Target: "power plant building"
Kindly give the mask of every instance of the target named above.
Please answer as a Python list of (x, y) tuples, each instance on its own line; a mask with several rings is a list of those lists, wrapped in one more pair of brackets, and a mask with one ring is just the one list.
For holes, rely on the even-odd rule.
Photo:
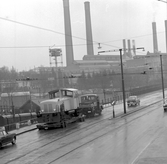
[[(93, 42), (92, 27), (91, 22), (90, 5), (89, 1), (84, 3), (85, 11), (85, 15), (86, 37), (86, 41), (87, 55), (84, 55), (82, 60), (74, 60), (73, 48), (72, 35), (71, 28), (70, 15), (69, 4), (69, 0), (63, 0), (64, 12), (65, 37), (66, 53), (66, 60), (67, 66), (65, 67), (59, 68), (54, 68), (56, 69), (60, 69), (64, 71), (64, 73), (69, 74), (79, 74), (83, 71), (85, 71), (85, 73), (99, 72), (103, 70), (110, 70), (119, 71), (119, 73), (121, 69), (120, 66), (120, 55), (119, 50), (116, 55), (95, 55), (94, 53), (93, 46)], [(159, 67), (159, 61), (160, 63), (159, 56), (160, 52), (158, 50), (158, 45), (156, 27), (156, 23), (154, 22), (152, 23), (153, 39), (153, 53), (147, 52), (146, 55), (136, 55), (135, 41), (133, 39), (132, 42), (132, 49), (131, 46), (131, 42), (129, 38), (127, 41), (127, 47), (129, 48), (126, 48), (126, 41), (127, 40), (123, 39), (123, 57), (122, 55), (124, 69), (125, 68), (130, 69), (143, 67), (144, 68), (149, 64), (150, 66)], [(167, 24), (165, 20), (165, 31), (167, 31)], [(165, 53), (160, 53), (164, 56), (167, 56), (167, 54)]]

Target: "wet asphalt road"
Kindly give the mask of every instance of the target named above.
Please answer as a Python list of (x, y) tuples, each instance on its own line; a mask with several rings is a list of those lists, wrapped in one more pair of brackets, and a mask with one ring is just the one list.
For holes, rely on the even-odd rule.
[[(141, 97), (141, 105), (137, 107), (127, 108), (130, 111), (141, 109), (143, 109), (138, 112), (133, 113), (126, 116), (121, 116), (114, 119), (108, 119), (112, 117), (112, 107), (104, 109), (102, 115), (87, 119), (85, 122), (78, 122), (70, 125), (65, 129), (42, 130), (42, 131), (35, 130), (18, 136), (16, 146), (8, 145), (0, 150), (0, 164), (55, 164), (100, 164), (134, 164), (140, 155), (150, 143), (159, 133), (160, 131), (164, 129), (164, 125), (167, 125), (167, 115), (163, 111), (162, 102), (156, 102), (162, 98), (162, 92), (149, 95), (149, 94)], [(114, 107), (117, 116), (119, 112), (123, 112), (123, 105), (121, 104)]]

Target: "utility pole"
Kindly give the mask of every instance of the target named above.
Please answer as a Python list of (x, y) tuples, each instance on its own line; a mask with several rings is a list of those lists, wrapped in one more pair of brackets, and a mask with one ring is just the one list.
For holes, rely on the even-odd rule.
[(125, 102), (126, 98), (125, 93), (124, 80), (123, 66), (122, 57), (122, 49), (119, 49), (120, 53), (120, 59), (121, 65), (121, 69), (122, 83), (122, 88), (123, 98), (124, 112), (125, 114), (126, 112), (126, 100)]
[[(126, 50), (122, 48), (120, 49), (113, 50), (103, 51), (99, 51), (98, 53), (100, 56), (100, 53), (111, 52), (115, 52), (119, 51), (120, 52), (120, 56), (121, 68), (121, 73), (122, 83), (122, 87), (123, 101), (124, 110), (124, 114), (126, 114), (126, 98), (125, 94), (124, 79), (123, 66), (122, 55), (122, 51), (124, 51)], [(138, 48), (135, 49), (142, 49), (144, 52), (144, 48), (142, 47)]]

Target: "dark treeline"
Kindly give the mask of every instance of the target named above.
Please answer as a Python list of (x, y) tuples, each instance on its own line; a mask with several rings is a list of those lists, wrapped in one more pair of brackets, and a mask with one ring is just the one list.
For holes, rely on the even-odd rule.
[[(65, 75), (60, 69), (57, 73), (53, 70), (49, 71), (44, 69), (42, 69), (38, 72), (36, 72), (32, 70), (19, 72), (14, 68), (10, 69), (7, 67), (4, 67), (0, 68), (0, 79), (1, 83), (0, 87), (1, 93), (4, 92), (10, 92), (27, 91), (31, 90), (31, 92), (38, 93), (45, 93), (49, 91), (50, 90), (61, 87), (70, 87), (77, 88), (82, 90), (93, 89), (110, 89), (121, 90), (122, 86), (122, 78), (121, 73), (112, 71), (110, 70), (105, 70), (100, 72), (86, 73), (83, 70), (79, 77), (74, 77), (67, 75)], [(126, 90), (137, 87), (153, 85), (160, 84), (161, 82), (161, 71), (159, 67), (158, 69), (147, 72), (136, 69), (137, 70), (134, 69), (130, 71), (125, 69), (124, 72), (124, 82)], [(25, 85), (20, 87), (17, 82), (18, 82), (18, 78), (21, 82), (21, 80), (27, 78), (25, 77), (29, 77), (32, 79), (38, 79), (36, 80), (32, 80), (31, 83), (31, 88), (30, 87)], [(166, 79), (166, 76), (164, 72), (164, 79)]]

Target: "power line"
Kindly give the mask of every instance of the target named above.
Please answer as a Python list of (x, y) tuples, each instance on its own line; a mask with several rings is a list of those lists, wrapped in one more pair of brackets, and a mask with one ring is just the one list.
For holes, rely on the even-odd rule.
[[(2, 20), (3, 20), (15, 23), (26, 26), (38, 29), (50, 32), (57, 33), (57, 34), (70, 36), (74, 38), (76, 38), (82, 40), (87, 40), (85, 38), (77, 37), (78, 36), (69, 35), (56, 31), (49, 29), (37, 26), (24, 23), (20, 22), (5, 18), (1, 17), (0, 18)], [(104, 44), (104, 45), (113, 47), (117, 48), (121, 48), (113, 45)], [(95, 41), (91, 41), (97, 44), (100, 42)]]
[[(17, 49), (22, 48), (49, 48), (50, 46), (51, 45), (46, 46), (48, 45), (44, 46), (19, 46), (15, 47), (17, 46), (14, 47), (10, 46), (0, 47), (0, 49), (3, 49), (8, 48), (10, 49), (17, 48), (15, 49), (19, 48)], [(75, 45), (57, 45), (54, 47), (59, 47), (72, 46), (84, 46), (87, 44), (77, 44)]]
[[(27, 24), (28, 23), (24, 23), (17, 21), (16, 21), (9, 19), (1, 17), (0, 18), (2, 20), (3, 20), (15, 23), (26, 26), (42, 30), (50, 32), (55, 33), (62, 35), (67, 35), (65, 34), (60, 32), (45, 28), (33, 25)], [(51, 47), (49, 46), (25, 46), (13, 47), (7, 46), (9, 47), (0, 47), (1, 48), (40, 48)], [(105, 44), (109, 42), (102, 42), (104, 43), (100, 43), (106, 46), (108, 46), (116, 48), (120, 48), (120, 47), (109, 44)], [(76, 38), (82, 40), (86, 41), (85, 40), (87, 39), (71, 35), (71, 37)], [(72, 45), (74, 46), (87, 45), (85, 44), (79, 44), (81, 45), (77, 44), (79, 45)], [(95, 44), (99, 44), (99, 42), (95, 41), (91, 41), (95, 43)], [(135, 38), (139, 37), (143, 37), (141, 36), (138, 36)], [(62, 47), (66, 45), (61, 45)], [(142, 36), (146, 36), (148, 35), (144, 35)], [(150, 35), (152, 34), (147, 34)], [(131, 37), (134, 38), (136, 37)], [(70, 36), (69, 34), (68, 36)], [(112, 42), (111, 40), (110, 42)]]
[[(144, 34), (146, 35), (133, 36), (128, 39), (134, 38), (138, 38), (147, 36), (151, 36), (153, 34)], [(119, 41), (122, 41), (122, 39), (117, 39), (119, 40), (115, 40), (104, 42), (103, 42), (100, 44), (113, 42)], [(163, 33), (165, 33), (165, 31), (160, 31), (162, 32), (157, 32), (158, 34)]]
[[(24, 23), (20, 22), (5, 18), (1, 17), (0, 18), (0, 19), (11, 22), (26, 26), (38, 29), (50, 32), (56, 33), (61, 35), (65, 35), (65, 34), (60, 32), (45, 28), (37, 26)], [(80, 37), (72, 36), (73, 38), (82, 39), (80, 40), (85, 40), (85, 39)]]

